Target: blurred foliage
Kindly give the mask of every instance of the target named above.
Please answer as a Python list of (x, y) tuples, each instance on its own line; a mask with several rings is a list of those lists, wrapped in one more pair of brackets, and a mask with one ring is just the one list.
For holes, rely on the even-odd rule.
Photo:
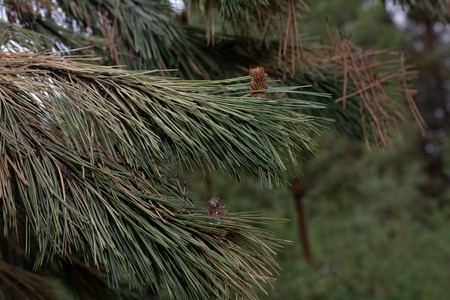
[[(293, 245), (286, 246), (278, 259), (282, 268), (279, 278), (269, 296), (259, 295), (262, 299), (445, 299), (450, 291), (448, 270), (450, 259), (447, 251), (450, 247), (450, 230), (447, 225), (450, 217), (450, 206), (444, 201), (448, 199), (448, 194), (435, 199), (426, 196), (427, 178), (425, 174), (425, 163), (420, 160), (410, 160), (418, 154), (413, 141), (404, 148), (399, 140), (395, 147), (382, 152), (368, 151), (364, 145), (328, 136), (320, 140), (321, 155), (311, 161), (302, 178), (303, 183), (309, 183), (312, 187), (304, 199), (307, 210), (311, 242), (316, 262), (314, 268), (309, 267), (302, 259), (296, 224), (295, 206), (288, 187), (271, 191), (262, 189), (258, 181), (233, 182), (225, 175), (216, 174), (213, 178), (213, 194), (225, 198), (228, 211), (257, 211), (264, 215), (292, 219), (291, 223), (271, 227), (278, 238), (296, 241)], [(204, 188), (200, 179), (202, 174), (198, 173), (188, 179), (192, 191), (200, 196)], [(408, 137), (412, 128), (407, 128)]]
[[(304, 261), (298, 236), (296, 209), (288, 186), (272, 191), (263, 189), (257, 181), (231, 182), (227, 175), (215, 174), (212, 180), (212, 194), (227, 199), (225, 203), (230, 211), (257, 211), (264, 215), (290, 219), (291, 223), (273, 227), (276, 237), (293, 241), (278, 257), (282, 270), (273, 290), (268, 295), (259, 295), (264, 299), (447, 299), (450, 292), (449, 280), (450, 218), (450, 142), (448, 138), (448, 114), (450, 103), (448, 81), (450, 68), (446, 58), (450, 48), (448, 39), (449, 25), (441, 18), (417, 7), (410, 8), (407, 1), (403, 1), (403, 26), (396, 27), (393, 17), (400, 7), (393, 6), (393, 1), (322, 1), (311, 4), (310, 11), (302, 20), (303, 30), (324, 40), (328, 38), (327, 21), (332, 31), (340, 28), (341, 33), (357, 44), (373, 50), (389, 47), (404, 51), (409, 64), (413, 64), (421, 71), (415, 85), (421, 109), (430, 129), (421, 134), (416, 126), (409, 124), (401, 129), (403, 140), (397, 136), (394, 147), (383, 150), (370, 151), (359, 143), (334, 136), (325, 136), (318, 141), (319, 155), (303, 165), (301, 182), (309, 188), (304, 199), (311, 245), (316, 264), (312, 268)], [(440, 95), (435, 92), (440, 88), (435, 75), (441, 76), (443, 87)], [(204, 186), (198, 184), (190, 189), (200, 195)], [(198, 173), (188, 182), (198, 182), (202, 175)]]

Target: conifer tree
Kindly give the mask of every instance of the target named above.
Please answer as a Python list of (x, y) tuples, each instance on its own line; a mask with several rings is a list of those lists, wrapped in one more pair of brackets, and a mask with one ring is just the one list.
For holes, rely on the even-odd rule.
[(365, 140), (368, 145), (381, 147), (389, 144), (407, 109), (423, 125), (412, 98), (409, 82), (414, 76), (402, 55), (388, 51), (363, 51), (339, 33), (330, 32), (330, 41), (322, 44), (301, 32), (301, 16), (309, 10), (303, 1), (246, 0), (242, 1), (185, 1), (182, 12), (176, 12), (169, 1), (157, 0), (2, 0), (0, 79), (0, 170), (1, 229), (0, 298), (5, 299), (61, 299), (53, 279), (57, 277), (82, 299), (144, 299), (153, 294), (165, 294), (174, 299), (244, 299), (256, 297), (254, 288), (273, 281), (277, 267), (275, 255), (279, 242), (257, 224), (266, 219), (227, 212), (218, 198), (209, 199), (209, 208), (195, 206), (189, 199), (188, 188), (180, 176), (173, 173), (176, 168), (226, 171), (237, 179), (247, 176), (256, 176), (269, 186), (282, 184), (296, 172), (300, 158), (316, 151), (312, 136), (329, 127), (349, 136)]

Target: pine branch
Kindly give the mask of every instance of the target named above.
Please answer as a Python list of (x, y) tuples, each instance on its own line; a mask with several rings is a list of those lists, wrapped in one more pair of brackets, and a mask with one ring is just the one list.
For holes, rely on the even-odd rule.
[[(272, 78), (281, 78), (284, 84), (293, 84), (310, 85), (313, 92), (331, 94), (332, 98), (319, 98), (315, 99), (313, 95), (290, 93), (289, 97), (310, 101), (317, 101), (327, 106), (327, 110), (313, 110), (306, 113), (319, 117), (330, 118), (336, 120), (333, 127), (343, 135), (365, 141), (368, 147), (384, 147), (391, 144), (393, 136), (399, 132), (399, 125), (412, 116), (422, 130), (426, 127), (422, 117), (413, 100), (413, 96), (416, 92), (411, 86), (412, 81), (418, 73), (406, 64), (403, 54), (387, 49), (372, 51), (366, 51), (360, 48), (338, 32), (334, 34), (330, 31), (330, 43), (318, 46), (314, 41), (303, 40), (303, 58), (299, 64), (293, 46), (288, 46), (286, 53), (280, 61), (274, 62), (276, 54), (276, 44), (272, 43), (272, 50), (261, 54), (256, 51), (252, 52), (250, 48), (242, 49), (253, 59), (262, 63)], [(223, 46), (217, 45), (218, 49)]]
[[(302, 43), (299, 28), (301, 14), (310, 10), (304, 1), (296, 1), (292, 0), (284, 1), (231, 1), (223, 0), (218, 6), (217, 1), (210, 1), (192, 1), (197, 5), (189, 5), (187, 8), (187, 15), (189, 16), (199, 12), (205, 17), (206, 21), (205, 31), (208, 45), (214, 45), (216, 41), (216, 34), (220, 42), (223, 34), (234, 36), (234, 40), (257, 40), (252, 46), (260, 49), (265, 48), (263, 51), (267, 49), (273, 41), (277, 41), (279, 51), (288, 46), (294, 46), (296, 50), (296, 55), (300, 58), (302, 51)], [(216, 17), (219, 11), (221, 18), (220, 22), (217, 22)], [(278, 52), (278, 58), (281, 59), (283, 52)]]
[(100, 36), (83, 33), (83, 28), (73, 28), (74, 19), (66, 19), (64, 13), (61, 15), (57, 14), (55, 5), (48, 1), (11, 1), (5, 0), (3, 4), (10, 22), (0, 21), (0, 31), (2, 35), (2, 45), (8, 49), (18, 52), (34, 48), (40, 51), (50, 50), (63, 52), (68, 50), (86, 48), (80, 53), (87, 54), (96, 54), (103, 57), (104, 48), (109, 47), (109, 41)]
[(346, 109), (349, 98), (359, 108), (360, 122), (364, 140), (369, 148), (372, 143), (379, 147), (384, 147), (392, 144), (392, 134), (399, 130), (399, 124), (405, 121), (408, 108), (422, 130), (426, 126), (412, 98), (415, 91), (410, 88), (410, 83), (418, 73), (405, 64), (403, 54), (387, 49), (372, 51), (365, 51), (359, 48), (348, 39), (342, 36), (338, 31), (335, 37), (331, 37), (332, 45), (330, 52), (330, 58), (323, 61), (322, 69), (326, 72), (331, 72), (335, 77), (335, 86), (341, 85), (342, 89), (341, 96), (333, 101), (337, 103), (342, 103), (342, 108)]
[[(232, 18), (239, 16), (245, 16), (245, 9), (255, 9), (258, 4), (264, 6), (269, 6), (269, 0), (220, 0), (220, 7), (219, 11), (222, 18), (224, 18), (228, 15), (231, 15)], [(201, 4), (205, 5), (204, 2)]]
[(311, 103), (269, 96), (274, 92), (291, 92), (292, 88), (267, 89), (267, 99), (246, 97), (248, 84), (237, 83), (247, 77), (218, 81), (185, 81), (154, 76), (149, 72), (134, 72), (78, 62), (76, 55), (67, 58), (48, 53), (39, 54), (3, 52), (0, 73), (0, 153), (0, 198), (3, 203), (3, 226), (10, 228), (23, 241), (34, 239), (40, 250), (36, 264), (42, 265), (46, 258), (80, 255), (86, 263), (103, 268), (114, 286), (123, 281), (123, 275), (135, 287), (149, 285), (157, 292), (164, 286), (176, 299), (252, 297), (251, 286), (271, 281), (272, 271), (276, 266), (271, 245), (275, 242), (266, 231), (254, 227), (255, 220), (231, 215), (219, 219), (205, 214), (205, 210), (192, 207), (174, 181), (164, 176), (169, 173), (171, 165), (179, 163), (229, 170), (237, 177), (251, 173), (256, 174), (270, 182), (280, 182), (284, 172), (291, 170), (296, 162), (295, 153), (299, 150), (313, 151), (314, 145), (308, 134), (322, 123), (299, 112), (321, 106)]

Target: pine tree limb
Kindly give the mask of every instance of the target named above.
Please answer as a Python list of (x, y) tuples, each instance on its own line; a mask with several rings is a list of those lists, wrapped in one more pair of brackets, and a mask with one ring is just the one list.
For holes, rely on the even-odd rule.
[(50, 53), (33, 54), (4, 52), (0, 64), (0, 154), (0, 199), (4, 204), (2, 225), (24, 241), (33, 240), (38, 246), (36, 266), (42, 265), (47, 259), (80, 256), (85, 263), (103, 268), (113, 286), (123, 281), (123, 275), (135, 288), (149, 285), (158, 293), (163, 286), (176, 299), (253, 297), (252, 285), (270, 282), (276, 263), (273, 258), (274, 239), (265, 231), (252, 225), (258, 220), (227, 214), (227, 219), (218, 219), (191, 205), (174, 180), (165, 176), (176, 163), (230, 169), (236, 177), (254, 173), (271, 183), (279, 181), (295, 164), (297, 150), (314, 151), (314, 144), (308, 134), (324, 123), (299, 112), (321, 105), (269, 95), (275, 92), (294, 92), (295, 88), (268, 88), (266, 99), (247, 97), (248, 84), (238, 83), (247, 77), (218, 81), (188, 81), (152, 76), (150, 72), (135, 72), (78, 62), (89, 58), (72, 56), (68, 58)]

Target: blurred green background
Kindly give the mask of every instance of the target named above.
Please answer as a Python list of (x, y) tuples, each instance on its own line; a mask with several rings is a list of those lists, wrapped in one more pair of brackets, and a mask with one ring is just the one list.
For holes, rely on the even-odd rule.
[(312, 263), (308, 264), (303, 254), (299, 234), (297, 208), (289, 186), (272, 190), (262, 187), (256, 179), (239, 183), (232, 180), (225, 174), (212, 174), (209, 188), (200, 172), (190, 175), (185, 174), (192, 195), (205, 195), (193, 200), (206, 204), (207, 195), (220, 196), (229, 211), (252, 211), (264, 216), (290, 219), (291, 223), (270, 225), (276, 237), (291, 241), (278, 256), (281, 269), (279, 277), (273, 288), (267, 287), (268, 295), (261, 293), (263, 299), (449, 299), (450, 291), (450, 176), (450, 143), (448, 137), (450, 106), (450, 25), (423, 11), (405, 9), (391, 1), (338, 1), (322, 0), (310, 5), (311, 13), (302, 20), (303, 32), (327, 39), (325, 15), (332, 30), (338, 29), (357, 44), (371, 50), (387, 48), (404, 52), (409, 62), (420, 72), (415, 84), (418, 93), (415, 98), (429, 128), (423, 133), (413, 121), (401, 128), (402, 136), (389, 149), (369, 151), (365, 144), (326, 133), (316, 141), (320, 144), (317, 157), (306, 160), (301, 170), (302, 198)]

